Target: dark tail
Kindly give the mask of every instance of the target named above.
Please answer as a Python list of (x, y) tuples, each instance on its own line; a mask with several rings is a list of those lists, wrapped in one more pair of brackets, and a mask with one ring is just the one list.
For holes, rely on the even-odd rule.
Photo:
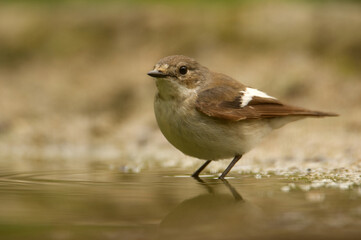
[(294, 114), (297, 115), (301, 115), (313, 117), (335, 117), (339, 116), (339, 114), (327, 112), (314, 111), (310, 111), (306, 110), (305, 112), (301, 112)]

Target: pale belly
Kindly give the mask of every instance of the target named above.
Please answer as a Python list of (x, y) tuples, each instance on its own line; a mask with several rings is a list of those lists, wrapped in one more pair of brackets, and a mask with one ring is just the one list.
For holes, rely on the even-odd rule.
[(272, 130), (267, 121), (261, 120), (250, 120), (235, 122), (217, 120), (202, 114), (193, 108), (186, 108), (187, 103), (179, 105), (176, 101), (156, 99), (154, 104), (155, 114), (159, 127), (163, 134), (172, 145), (187, 155), (206, 160), (215, 160), (231, 158), (238, 154), (243, 154), (248, 151), (262, 139), (267, 134)]

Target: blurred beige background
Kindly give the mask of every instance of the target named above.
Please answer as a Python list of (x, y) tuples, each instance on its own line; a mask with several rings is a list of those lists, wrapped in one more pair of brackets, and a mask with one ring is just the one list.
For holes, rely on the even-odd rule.
[[(56, 3), (43, 1), (17, 2), (5, 1), (0, 6), (0, 163), (5, 166), (19, 168), (32, 167), (47, 163), (74, 167), (93, 164), (130, 171), (176, 167), (192, 169), (202, 163), (185, 156), (172, 147), (163, 137), (157, 127), (153, 113), (153, 96), (156, 90), (152, 79), (146, 74), (160, 58), (168, 55), (181, 54), (193, 57), (212, 70), (225, 73), (248, 85), (262, 90), (288, 103), (312, 109), (336, 112), (342, 116), (335, 118), (302, 120), (275, 132), (258, 147), (245, 156), (242, 163), (237, 165), (238, 171), (288, 171), (292, 169), (322, 168), (329, 169), (349, 168), (359, 173), (361, 167), (361, 30), (361, 5), (356, 1), (252, 1), (224, 3), (186, 2), (177, 1), (166, 5), (156, 1), (118, 2), (114, 1), (96, 2)], [(222, 169), (229, 162), (220, 162), (212, 165), (209, 170), (215, 172)]]

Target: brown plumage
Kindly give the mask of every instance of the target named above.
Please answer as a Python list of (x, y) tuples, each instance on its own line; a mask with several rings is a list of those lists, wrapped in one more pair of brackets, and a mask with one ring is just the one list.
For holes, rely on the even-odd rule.
[[(210, 88), (199, 93), (196, 102), (196, 106), (197, 110), (211, 117), (219, 118), (234, 121), (238, 121), (248, 119), (271, 118), (290, 116), (306, 116), (313, 117), (336, 116), (338, 114), (309, 110), (294, 106), (286, 105), (273, 98), (264, 98), (255, 96), (245, 107), (241, 107), (242, 93), (244, 86), (240, 84), (238, 88), (231, 87), (226, 85)], [(229, 79), (223, 79), (227, 81), (233, 81)], [(233, 82), (232, 85), (236, 85)]]

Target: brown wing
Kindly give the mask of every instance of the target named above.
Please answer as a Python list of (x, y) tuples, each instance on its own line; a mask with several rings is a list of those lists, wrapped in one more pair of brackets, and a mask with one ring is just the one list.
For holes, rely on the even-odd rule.
[(275, 98), (262, 97), (258, 96), (253, 96), (249, 102), (242, 108), (242, 101), (246, 100), (243, 98), (244, 92), (228, 86), (219, 86), (217, 87), (205, 90), (199, 93), (196, 103), (197, 110), (211, 117), (219, 118), (229, 120), (236, 121), (248, 119), (271, 118), (289, 116), (312, 116), (316, 117), (329, 116), (336, 116), (336, 114), (308, 110), (283, 104)]

